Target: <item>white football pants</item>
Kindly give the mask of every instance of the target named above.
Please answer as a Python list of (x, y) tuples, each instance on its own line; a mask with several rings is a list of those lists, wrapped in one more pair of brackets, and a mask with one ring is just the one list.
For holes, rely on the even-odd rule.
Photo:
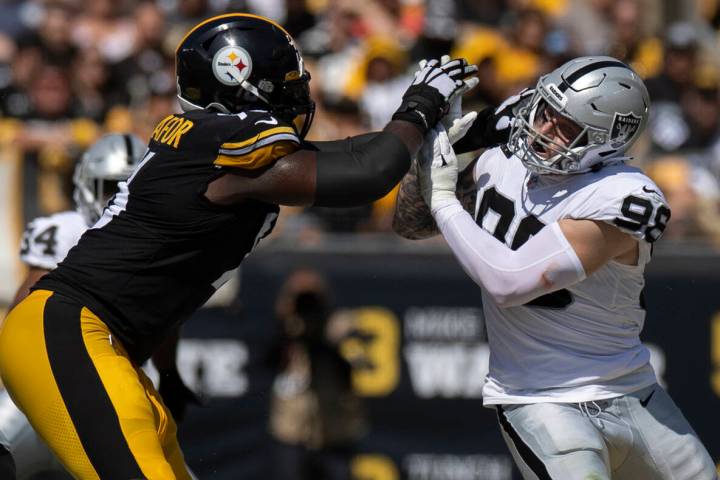
[(577, 404), (561, 403), (543, 403), (496, 406), (497, 413), (503, 436), (525, 480), (712, 480), (718, 478), (714, 462), (685, 418), (664, 389), (656, 384), (633, 393), (612, 399)]

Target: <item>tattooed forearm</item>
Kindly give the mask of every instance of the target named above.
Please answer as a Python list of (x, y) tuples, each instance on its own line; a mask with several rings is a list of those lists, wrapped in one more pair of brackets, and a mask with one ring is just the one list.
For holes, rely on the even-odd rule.
[(409, 171), (401, 181), (397, 197), (392, 227), (395, 232), (402, 237), (414, 240), (428, 238), (433, 236), (439, 233), (438, 229), (428, 207), (422, 197), (418, 179), (417, 166), (417, 162), (413, 161)]
[[(439, 230), (430, 212), (429, 208), (423, 199), (420, 190), (417, 171), (417, 163), (413, 162), (409, 171), (401, 182), (398, 193), (393, 221), (393, 230), (402, 237), (415, 240), (428, 238), (438, 234)], [(476, 192), (472, 176), (473, 167), (469, 167), (461, 173), (458, 182), (457, 195), (464, 209), (472, 214), (474, 212)]]

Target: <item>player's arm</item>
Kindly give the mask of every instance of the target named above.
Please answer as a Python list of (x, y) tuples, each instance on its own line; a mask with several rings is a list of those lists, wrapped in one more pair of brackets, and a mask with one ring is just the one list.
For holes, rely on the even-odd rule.
[(458, 206), (449, 205), (436, 211), (434, 215), (449, 246), (468, 275), (486, 290), (499, 306), (504, 307), (522, 305), (538, 297), (572, 285), (583, 280), (611, 260), (621, 257), (633, 256), (637, 259), (637, 241), (617, 228), (601, 221), (565, 219), (547, 226), (516, 250), (512, 250), (475, 223), (472, 218)]
[[(403, 177), (398, 191), (392, 225), (394, 232), (405, 238), (415, 240), (429, 238), (440, 233), (436, 223), (420, 191), (418, 177), (418, 163), (413, 162), (408, 173)], [(465, 210), (472, 213), (475, 207), (476, 191), (472, 173), (474, 162), (459, 175), (456, 191), (457, 198)]]
[[(482, 286), (500, 307), (522, 305), (538, 297), (580, 282), (612, 259), (633, 257), (636, 262), (637, 241), (616, 227), (603, 221), (566, 219), (546, 226), (516, 250), (512, 250), (478, 225), (460, 204), (454, 194), (457, 171), (457, 161), (444, 131), (431, 135), (419, 158), (420, 166), (420, 182), (423, 194), (446, 241), (467, 274), (477, 283)], [(657, 237), (647, 236), (653, 240)]]
[(267, 168), (259, 171), (238, 169), (230, 171), (210, 184), (205, 196), (214, 203), (228, 205), (250, 199), (285, 205), (351, 206), (369, 203), (387, 194), (397, 183), (409, 167), (411, 158), (418, 150), (422, 142), (422, 132), (414, 124), (403, 121), (394, 121), (370, 140), (353, 145), (353, 138), (347, 139), (345, 147), (333, 144), (333, 151), (302, 149), (280, 158)]
[(517, 110), (529, 101), (534, 93), (534, 89), (525, 89), (516, 95), (509, 97), (500, 105), (496, 107), (489, 107), (479, 112), (467, 132), (458, 140), (452, 142), (454, 150), (457, 154), (472, 152), (482, 149), (494, 147), (508, 143), (510, 139), (510, 134)]
[(397, 184), (409, 168), (411, 159), (421, 146), (425, 132), (434, 127), (448, 108), (451, 97), (465, 86), (462, 79), (477, 70), (462, 60), (453, 60), (441, 65), (436, 61), (429, 62), (417, 72), (413, 83), (405, 93), (400, 107), (384, 130), (368, 139), (347, 138), (346, 144), (318, 145), (318, 150), (301, 149), (276, 159), (266, 169), (249, 171), (237, 169), (211, 182), (205, 196), (216, 204), (233, 204), (249, 199), (285, 205), (311, 205), (339, 207), (367, 204), (384, 196)]
[(30, 266), (28, 273), (22, 283), (17, 290), (13, 300), (8, 310), (13, 308), (29, 295), (31, 287), (42, 277), (50, 271), (39, 267)]
[[(508, 142), (512, 125), (517, 108), (530, 99), (534, 91), (527, 89), (507, 99), (499, 107), (489, 107), (475, 114), (470, 125), (462, 125), (468, 117), (463, 117), (459, 99), (457, 105), (451, 105), (450, 115), (454, 114), (454, 119), (449, 121), (443, 120), (443, 124), (448, 128), (448, 134), (455, 153), (470, 155), (478, 150), (497, 146)], [(417, 166), (414, 162), (408, 173), (401, 182), (396, 201), (396, 207), (393, 219), (393, 230), (400, 236), (414, 240), (428, 238), (438, 234), (439, 230), (420, 192), (417, 171)], [(473, 212), (476, 195), (473, 178), (473, 162), (468, 166), (459, 166), (461, 171), (456, 191), (459, 201), (468, 212)]]

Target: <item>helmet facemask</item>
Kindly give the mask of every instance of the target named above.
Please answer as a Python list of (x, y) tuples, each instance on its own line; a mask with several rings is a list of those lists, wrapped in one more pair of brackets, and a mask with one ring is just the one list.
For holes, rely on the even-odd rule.
[(88, 225), (94, 224), (100, 217), (109, 200), (118, 192), (118, 182), (127, 177), (109, 179), (93, 177), (85, 177), (77, 170), (75, 181), (75, 186), (74, 199), (78, 209), (85, 219)]
[(310, 128), (315, 115), (315, 104), (310, 95), (309, 81), (311, 77), (309, 72), (305, 71), (297, 80), (291, 80), (284, 83), (281, 88), (281, 92), (278, 102), (274, 108), (279, 117), (294, 125), (301, 139), (304, 139)]
[(104, 209), (108, 202), (118, 191), (118, 182), (126, 180), (143, 158), (146, 148), (144, 143), (138, 138), (131, 134), (108, 134), (97, 141), (83, 154), (75, 169), (73, 176), (74, 191), (73, 196), (78, 212), (82, 215), (88, 225), (94, 224), (101, 216)]
[[(574, 119), (563, 109), (557, 110), (542, 93), (542, 89), (538, 88), (530, 102), (519, 108), (510, 133), (510, 148), (523, 162), (529, 170), (541, 174), (569, 174), (582, 173), (590, 169), (580, 170), (581, 159), (586, 153), (597, 145), (591, 142), (590, 138), (597, 138), (597, 130)], [(552, 123), (552, 137), (539, 131), (546, 123)]]

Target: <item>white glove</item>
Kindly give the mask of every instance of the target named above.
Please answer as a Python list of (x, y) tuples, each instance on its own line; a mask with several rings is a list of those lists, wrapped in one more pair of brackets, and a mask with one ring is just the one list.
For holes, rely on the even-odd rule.
[(400, 106), (393, 116), (393, 120), (401, 120), (415, 123), (424, 132), (435, 126), (440, 119), (448, 110), (450, 101), (458, 91), (467, 89), (468, 85), (473, 85), (477, 82), (470, 81), (466, 83), (465, 78), (478, 71), (476, 65), (468, 65), (466, 60), (461, 58), (448, 61), (442, 65), (437, 59), (420, 62), (420, 69), (416, 72), (412, 83), (405, 93)]
[[(478, 77), (471, 77), (463, 80), (463, 85), (450, 97), (448, 113), (440, 120), (447, 131), (451, 144), (455, 144), (459, 140), (466, 134), (477, 116), (477, 112), (470, 112), (464, 116), (462, 112), (462, 96), (480, 83)], [(443, 55), (441, 58), (441, 65), (447, 64), (450, 60), (450, 55)]]
[(413, 81), (411, 85), (417, 85), (424, 84), (434, 88), (449, 101), (456, 96), (458, 92), (464, 93), (475, 86), (479, 83), (479, 79), (473, 77), (463, 80), (467, 76), (478, 71), (477, 66), (468, 64), (466, 60), (462, 58), (451, 60), (449, 56), (445, 55), (442, 62), (438, 62), (438, 59), (424, 60), (419, 61), (419, 70), (415, 72)]
[(458, 176), (458, 162), (449, 140), (447, 133), (442, 125), (438, 125), (435, 129), (431, 129), (426, 136), (422, 147), (418, 155), (418, 171), (421, 194), (433, 214), (443, 207), (458, 202), (455, 193)]

